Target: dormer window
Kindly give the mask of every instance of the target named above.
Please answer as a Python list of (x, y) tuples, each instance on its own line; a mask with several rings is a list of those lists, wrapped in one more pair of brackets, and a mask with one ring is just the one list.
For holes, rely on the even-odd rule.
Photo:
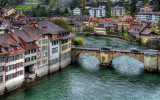
[(20, 50), (20, 46), (17, 46), (17, 50)]
[(11, 53), (12, 49), (11, 45), (8, 49), (9, 53), (10, 51)]

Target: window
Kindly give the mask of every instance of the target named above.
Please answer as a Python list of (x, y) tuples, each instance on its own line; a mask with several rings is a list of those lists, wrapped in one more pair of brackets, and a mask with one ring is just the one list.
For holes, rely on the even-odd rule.
[(62, 40), (62, 44), (64, 44), (68, 42), (68, 39), (64, 39), (66, 40)]
[(4, 82), (3, 81), (3, 76), (0, 76), (0, 83)]
[(41, 40), (37, 40), (37, 45), (41, 44)]
[(26, 64), (28, 62), (30, 62), (30, 57), (26, 58), (25, 60)]
[(41, 61), (43, 62), (41, 63), (46, 64), (47, 63), (47, 59)]
[(12, 51), (12, 47), (9, 47), (8, 50), (10, 53)]
[(17, 46), (17, 50), (20, 50), (20, 46)]
[(62, 51), (63, 51), (67, 49), (67, 45), (63, 45), (65, 46), (62, 46)]
[(36, 53), (36, 49), (32, 49), (31, 52), (32, 53)]
[(43, 39), (42, 42), (43, 44), (47, 43), (47, 39)]
[(58, 47), (56, 48), (52, 48), (52, 54), (59, 52), (58, 51)]
[(42, 49), (42, 51), (47, 50), (47, 46), (43, 46)]
[(42, 38), (45, 38), (45, 35), (43, 35)]
[(37, 59), (41, 58), (41, 54), (38, 54), (37, 57)]
[(46, 52), (42, 54), (42, 57), (46, 57), (47, 56), (47, 52)]
[(41, 47), (39, 48), (37, 48), (37, 52), (40, 52), (41, 51)]
[(30, 50), (29, 49), (26, 53), (25, 51), (25, 55), (26, 55), (30, 54)]
[(32, 56), (31, 58), (31, 62), (32, 61), (36, 60), (36, 56)]
[(0, 62), (4, 62), (4, 57), (0, 57)]
[(37, 64), (38, 66), (41, 65), (41, 61), (37, 61)]
[(71, 48), (71, 43), (69, 43), (69, 48)]
[(0, 72), (4, 71), (4, 66), (0, 66)]

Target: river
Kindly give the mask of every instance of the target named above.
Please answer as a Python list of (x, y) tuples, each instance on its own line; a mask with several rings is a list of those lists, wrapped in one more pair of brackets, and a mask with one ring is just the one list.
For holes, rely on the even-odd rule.
[[(99, 62), (96, 57), (93, 56), (89, 54), (81, 54), (79, 57), (78, 62), (74, 64), (69, 65), (68, 67), (63, 70), (47, 76), (43, 77), (35, 82), (31, 83), (25, 87), (21, 88), (17, 90), (6, 94), (7, 95), (0, 96), (0, 100), (159, 100), (160, 96), (160, 75), (158, 74), (145, 73), (139, 70), (144, 66), (139, 61), (133, 58), (122, 56), (124, 57), (119, 57), (113, 60), (113, 64), (114, 68), (100, 68), (99, 66)], [(86, 37), (83, 37), (86, 44), (94, 44), (96, 43), (100, 45), (98, 46), (104, 45), (111, 46), (109, 47), (126, 48), (130, 48), (147, 49), (146, 47), (138, 46), (114, 40), (99, 39)], [(136, 74), (133, 70), (133, 67), (137, 69)]]

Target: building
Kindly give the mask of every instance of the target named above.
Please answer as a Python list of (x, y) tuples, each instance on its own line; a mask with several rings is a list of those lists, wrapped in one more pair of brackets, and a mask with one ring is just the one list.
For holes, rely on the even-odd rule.
[(139, 12), (134, 16), (136, 17), (140, 20), (149, 21), (157, 21), (160, 17), (160, 12)]
[(131, 27), (132, 23), (134, 20), (134, 18), (133, 17), (129, 15), (126, 15), (118, 19), (118, 31), (122, 31), (122, 29), (127, 30), (129, 30)]
[(153, 11), (153, 7), (151, 5), (147, 4), (144, 5), (140, 7), (140, 12), (152, 12)]
[(125, 15), (126, 13), (126, 9), (124, 7), (118, 6), (116, 6), (111, 9), (111, 14), (112, 16), (116, 16), (120, 17)]
[(108, 28), (111, 32), (111, 28), (115, 27), (114, 26), (114, 25), (108, 22), (104, 21), (103, 21), (101, 22), (100, 22), (95, 25), (94, 26), (94, 33), (98, 34), (105, 35), (107, 34), (106, 29)]
[(92, 3), (86, 3), (86, 9), (90, 9), (92, 7)]
[(105, 10), (107, 3), (105, 2), (100, 2), (98, 7), (100, 8), (104, 8)]
[(81, 15), (81, 9), (77, 7), (74, 9), (73, 10), (73, 15)]
[(142, 1), (137, 1), (136, 5), (137, 11), (138, 12), (140, 12), (140, 7), (142, 7), (143, 3)]
[(106, 16), (106, 12), (104, 8), (99, 8), (96, 7), (89, 9), (89, 14), (92, 18), (93, 17), (101, 18)]
[(144, 27), (140, 26), (134, 26), (127, 32), (130, 34), (135, 37), (153, 37), (157, 35), (153, 32), (154, 31), (149, 30)]
[(0, 40), (0, 52), (1, 58), (0, 56), (1, 61), (0, 66), (0, 85), (1, 91), (0, 89), (0, 94), (3, 94), (5, 89), (8, 89), (6, 90), (10, 91), (19, 87), (23, 84), (24, 78), (24, 54), (25, 50), (20, 44), (20, 40), (13, 32), (15, 31), (10, 31), (6, 29), (6, 31), (5, 33), (2, 29), (1, 31)]
[(82, 31), (82, 26), (84, 25), (88, 25), (88, 20), (89, 22), (90, 16), (88, 15), (77, 15), (73, 16), (69, 16), (67, 20), (72, 27), (73, 27), (74, 31), (78, 32), (81, 31)]
[(158, 4), (158, 0), (150, 0), (150, 4), (154, 6), (154, 5)]

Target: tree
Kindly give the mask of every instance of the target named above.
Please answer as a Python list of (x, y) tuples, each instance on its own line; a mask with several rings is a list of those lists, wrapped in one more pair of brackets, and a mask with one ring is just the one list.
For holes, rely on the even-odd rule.
[(62, 19), (54, 19), (52, 22), (63, 28), (72, 32), (73, 31), (71, 27), (70, 27), (68, 22), (66, 20)]
[(127, 10), (126, 15), (130, 15), (131, 13), (131, 11), (128, 11)]
[(77, 7), (78, 7), (82, 4), (82, 0), (72, 0), (70, 4), (70, 6), (71, 10), (72, 10)]
[(130, 7), (131, 14), (134, 15), (136, 11), (137, 6), (136, 8), (136, 6), (137, 0), (131, 0)]
[(72, 41), (73, 45), (83, 45), (84, 44), (84, 40), (81, 38), (76, 38), (72, 39)]
[(157, 25), (158, 29), (157, 29), (160, 36), (160, 20), (159, 18)]
[(9, 6), (8, 2), (4, 7), (4, 8), (8, 8)]
[(125, 33), (124, 36), (125, 40), (130, 40), (131, 39), (131, 35), (130, 35), (127, 33)]
[(122, 34), (125, 32), (123, 24), (122, 23), (122, 27), (121, 30)]
[(84, 32), (88, 32), (93, 33), (94, 31), (94, 27), (89, 26), (85, 25), (86, 26), (82, 26), (84, 27), (82, 28)]

